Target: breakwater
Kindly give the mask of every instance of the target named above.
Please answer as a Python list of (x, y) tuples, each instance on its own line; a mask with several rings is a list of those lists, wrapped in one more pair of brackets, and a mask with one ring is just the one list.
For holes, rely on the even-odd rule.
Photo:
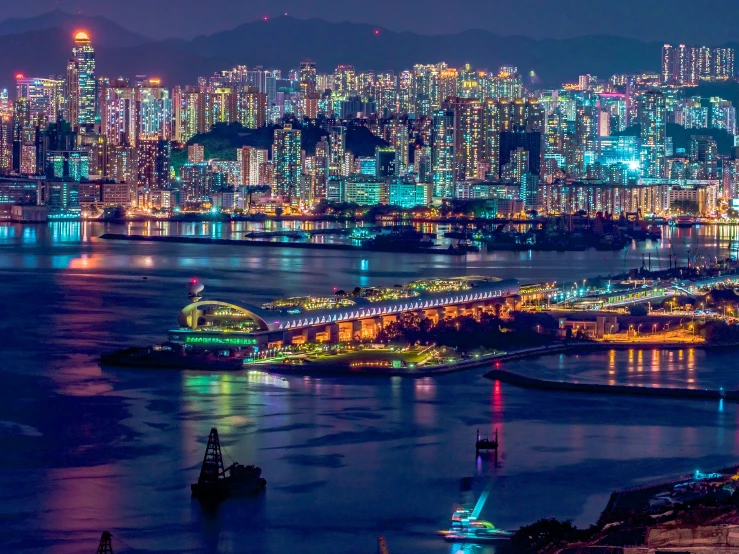
[(371, 251), (428, 254), (437, 254), (457, 256), (464, 255), (464, 253), (453, 249), (433, 248), (418, 248), (398, 246), (358, 246), (346, 244), (332, 243), (326, 244), (306, 242), (280, 242), (260, 240), (214, 239), (202, 237), (182, 236), (150, 236), (106, 233), (100, 236), (99, 239), (110, 240), (150, 242), (181, 243), (251, 247), (290, 248), (297, 249)]
[(718, 400), (722, 399), (731, 400), (739, 400), (739, 390), (674, 388), (636, 386), (626, 385), (613, 385), (582, 383), (567, 381), (555, 381), (533, 378), (500, 369), (494, 369), (485, 375), (488, 378), (523, 388), (552, 391), (589, 393), (657, 397)]

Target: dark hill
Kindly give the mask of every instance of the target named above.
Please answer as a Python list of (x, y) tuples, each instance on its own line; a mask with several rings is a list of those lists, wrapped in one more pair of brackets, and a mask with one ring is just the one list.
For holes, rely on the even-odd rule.
[[(716, 140), (718, 153), (728, 155), (732, 155), (734, 137), (724, 130), (712, 128), (706, 129), (687, 129), (678, 124), (668, 123), (666, 129), (666, 136), (673, 138), (673, 146), (675, 150), (682, 148), (689, 153), (691, 136), (697, 136), (699, 135), (710, 136)], [(614, 136), (639, 136), (641, 128), (639, 124), (637, 124), (627, 128), (623, 131), (619, 133), (614, 133)]]
[[(236, 149), (246, 146), (250, 146), (271, 151), (275, 128), (281, 128), (274, 125), (258, 129), (248, 129), (237, 123), (227, 124), (216, 124), (210, 132), (196, 135), (188, 141), (188, 145), (197, 143), (204, 146), (206, 159), (236, 160)], [(366, 127), (356, 126), (347, 126), (346, 144), (347, 150), (357, 157), (364, 156), (374, 156), (376, 146), (385, 146), (389, 144), (373, 135)], [(314, 155), (316, 143), (329, 134), (320, 127), (312, 124), (301, 124), (301, 144), (307, 155)], [(173, 152), (172, 159), (172, 164), (177, 170), (187, 159), (187, 148)]]
[(76, 31), (85, 30), (90, 34), (97, 45), (113, 47), (127, 47), (139, 45), (153, 40), (131, 31), (106, 18), (99, 16), (94, 17), (68, 13), (58, 9), (28, 18), (13, 18), (0, 21), (0, 35), (12, 35), (42, 30), (57, 29), (61, 30), (70, 40)]

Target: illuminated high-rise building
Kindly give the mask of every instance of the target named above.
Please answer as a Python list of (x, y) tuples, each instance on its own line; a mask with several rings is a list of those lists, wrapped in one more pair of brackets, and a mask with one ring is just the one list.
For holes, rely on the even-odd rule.
[(342, 126), (332, 126), (329, 130), (330, 158), (329, 165), (330, 176), (338, 176), (341, 172), (341, 166), (344, 160), (344, 155), (346, 151), (346, 127)]
[(292, 125), (286, 123), (282, 129), (275, 129), (274, 133), (273, 150), (272, 156), (274, 169), (274, 175), (275, 193), (290, 197), (297, 192), (300, 182), (302, 163), (301, 139), (302, 133), (300, 129), (293, 129)]
[(518, 68), (514, 66), (502, 66), (495, 80), (494, 89), (494, 97), (501, 99), (506, 99), (510, 100), (521, 97), (523, 92), (522, 78), (518, 72)]
[(410, 114), (415, 113), (414, 82), (414, 75), (412, 71), (401, 71), (398, 83), (398, 109), (400, 114)]
[(389, 135), (390, 143), (395, 152), (395, 169), (396, 175), (404, 175), (408, 173), (409, 165), (409, 137), (408, 128), (405, 122), (395, 121), (389, 125)]
[(718, 80), (727, 80), (732, 79), (735, 75), (735, 52), (734, 48), (724, 47), (721, 47), (713, 49), (712, 64), (712, 75)]
[(317, 92), (317, 74), (315, 61), (307, 60), (300, 63), (299, 77), (300, 79), (301, 92), (303, 95), (314, 94)]
[(483, 113), (482, 104), (479, 100), (471, 98), (457, 98), (448, 98), (444, 104), (445, 109), (453, 111), (455, 117), (454, 121), (455, 139), (455, 176), (458, 181), (477, 178), (477, 164), (481, 158), (483, 134)]
[(168, 141), (172, 139), (172, 101), (169, 90), (161, 86), (161, 80), (152, 78), (144, 81), (141, 85), (136, 87), (136, 93), (139, 121), (138, 132), (141, 139), (152, 140), (156, 139)]
[(662, 49), (662, 56), (661, 79), (662, 84), (680, 86), (693, 85), (697, 84), (699, 73), (699, 57), (700, 52), (698, 48), (682, 44), (677, 46), (665, 44)]
[(113, 145), (123, 144), (135, 146), (138, 138), (139, 107), (136, 89), (129, 87), (119, 87), (115, 82), (101, 90), (101, 119), (100, 123), (101, 133), (106, 139), (108, 144)]
[(64, 118), (76, 126), (79, 118), (79, 73), (77, 61), (74, 59), (70, 59), (67, 64), (66, 73), (66, 77), (64, 87)]
[(77, 79), (77, 98), (75, 99), (77, 103), (77, 123), (81, 125), (91, 124), (95, 124), (96, 108), (96, 101), (95, 52), (93, 48), (88, 34), (83, 31), (78, 31), (74, 37), (75, 43), (73, 50), (73, 59), (76, 67)]
[(12, 115), (12, 108), (7, 89), (3, 88), (4, 89), (0, 89), (0, 117)]
[(664, 94), (657, 90), (650, 90), (643, 93), (640, 108), (641, 140), (640, 161), (642, 176), (650, 178), (660, 178), (665, 176), (666, 166), (665, 152), (666, 136), (666, 108)]
[(717, 143), (712, 137), (700, 135), (698, 136), (691, 136), (690, 145), (690, 161), (699, 164), (703, 170), (705, 178), (710, 179), (718, 179), (718, 160)]
[(330, 145), (328, 137), (323, 137), (316, 143), (314, 161), (313, 199), (317, 199), (326, 198), (327, 192), (327, 185), (330, 173)]
[(434, 112), (432, 120), (431, 135), (431, 152), (433, 195), (437, 197), (450, 198), (454, 196), (455, 172), (455, 131), (454, 126), (455, 116), (453, 111), (441, 109)]
[(169, 163), (171, 152), (170, 141), (156, 138), (141, 138), (136, 145), (137, 171), (137, 185), (153, 189), (159, 188), (163, 188), (169, 183)]
[(483, 130), (481, 158), (488, 162), (495, 178), (497, 177), (499, 168), (499, 150), (501, 126), (500, 103), (493, 98), (486, 98), (483, 103)]
[(28, 99), (31, 120), (33, 124), (43, 127), (49, 122), (57, 120), (57, 114), (61, 115), (61, 110), (63, 99), (63, 81), (54, 79), (34, 78), (30, 78), (26, 77), (21, 74), (16, 74), (16, 98), (24, 98)]
[(5, 114), (0, 116), (0, 174), (4, 174), (8, 173), (12, 170), (13, 154), (13, 119), (11, 115)]
[(266, 126), (267, 118), (267, 97), (266, 93), (260, 92), (255, 87), (242, 87), (236, 93), (236, 116), (238, 121), (246, 128), (255, 129)]
[(268, 150), (245, 146), (237, 150), (237, 161), (240, 166), (241, 180), (241, 185), (251, 186), (255, 186), (264, 184), (263, 173), (263, 168), (268, 160)]

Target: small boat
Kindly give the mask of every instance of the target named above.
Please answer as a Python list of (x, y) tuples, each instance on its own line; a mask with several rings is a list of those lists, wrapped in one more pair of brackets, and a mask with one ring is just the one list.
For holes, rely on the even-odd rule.
[(473, 510), (463, 508), (455, 510), (452, 517), (452, 525), (450, 529), (442, 533), (446, 542), (465, 543), (489, 543), (503, 541), (510, 541), (512, 534), (511, 532), (499, 529), (489, 522), (478, 519), (474, 515)]
[(475, 253), (480, 251), (480, 248), (469, 240), (460, 240), (457, 244), (453, 244), (449, 246), (449, 250), (453, 252), (466, 253), (471, 252)]
[(682, 215), (673, 220), (676, 227), (681, 228), (693, 227), (695, 224), (695, 218), (690, 216)]
[(234, 494), (250, 492), (260, 492), (266, 488), (266, 480), (261, 477), (262, 469), (253, 465), (245, 466), (235, 462), (231, 466), (224, 468), (217, 428), (213, 427), (210, 432), (205, 454), (198, 482), (191, 485), (192, 495), (202, 501), (220, 501)]

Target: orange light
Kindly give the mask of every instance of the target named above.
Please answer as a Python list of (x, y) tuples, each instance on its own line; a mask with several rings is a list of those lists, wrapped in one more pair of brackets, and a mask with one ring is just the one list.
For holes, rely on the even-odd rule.
[(15, 77), (17, 78), (15, 79), (23, 79), (24, 77), (25, 76), (21, 73), (17, 73)]
[(74, 37), (75, 41), (89, 41), (90, 39), (88, 33), (85, 31), (78, 31), (75, 35)]

